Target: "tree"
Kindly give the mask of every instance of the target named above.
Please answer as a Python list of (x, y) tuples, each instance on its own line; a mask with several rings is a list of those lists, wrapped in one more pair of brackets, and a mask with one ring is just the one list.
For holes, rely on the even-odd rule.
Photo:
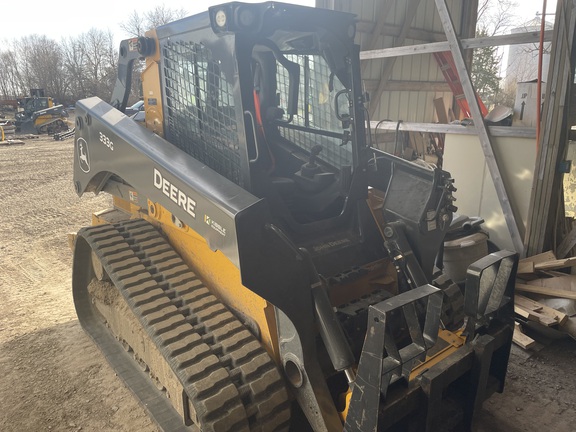
[(131, 37), (136, 37), (144, 35), (145, 31), (149, 30), (187, 16), (185, 9), (176, 9), (168, 8), (163, 5), (156, 7), (150, 11), (140, 14), (135, 10), (131, 13), (127, 21), (120, 24), (120, 28), (128, 35)]
[(481, 0), (478, 5), (477, 26), (478, 31), (485, 31), (487, 36), (493, 36), (499, 34), (503, 34), (510, 30), (516, 23), (514, 16), (514, 10), (519, 6), (514, 0)]
[[(59, 43), (42, 35), (33, 34), (3, 45), (0, 49), (0, 96), (28, 96), (30, 88), (44, 88), (47, 95), (54, 97), (58, 102), (67, 103), (91, 96), (96, 96), (109, 101), (116, 81), (118, 55), (113, 36), (109, 31), (102, 31), (94, 28), (78, 36), (64, 39)], [(121, 24), (121, 28), (132, 37), (144, 35), (145, 30), (157, 27), (185, 16), (186, 12), (182, 9), (174, 9), (158, 6), (150, 11), (140, 14), (134, 11), (126, 23)], [(138, 84), (141, 65), (136, 64), (133, 82)], [(140, 89), (135, 85), (132, 99), (140, 95)]]
[[(155, 28), (186, 16), (186, 11), (183, 9), (171, 9), (162, 5), (156, 7), (150, 11), (141, 14), (135, 10), (131, 13), (127, 21), (120, 24), (120, 28), (131, 37), (136, 37), (143, 36), (147, 30)], [(143, 64), (135, 61), (133, 72), (131, 94), (133, 95), (131, 100), (141, 97), (141, 85), (140, 76), (143, 69)]]
[(149, 28), (154, 28), (185, 17), (186, 16), (186, 12), (183, 8), (177, 9), (166, 8), (163, 4), (162, 6), (157, 6), (152, 10), (146, 13), (145, 14), (146, 22), (149, 26)]
[[(500, 81), (499, 72), (502, 56), (498, 54), (498, 47), (482, 47), (484, 48), (475, 49), (472, 63), (471, 78), (479, 95), (484, 103), (487, 107), (495, 105), (495, 101), (500, 89)], [(485, 29), (480, 29), (475, 36), (479, 37), (486, 37), (488, 35)]]
[(58, 100), (64, 100), (67, 87), (63, 72), (63, 60), (61, 47), (55, 41), (44, 36), (34, 34), (30, 36), (26, 36), (15, 42), (15, 50), (18, 54), (16, 57), (17, 76), (19, 77), (19, 86), (27, 93), (29, 89), (36, 88), (40, 88), (45, 89), (46, 93)]
[(86, 62), (85, 53), (82, 46), (82, 42), (81, 38), (70, 37), (62, 41), (62, 45), (64, 61), (64, 70), (69, 86), (69, 101), (75, 101), (84, 98), (88, 93), (87, 89), (86, 68)]
[(120, 28), (130, 37), (138, 37), (144, 34), (147, 28), (144, 21), (144, 17), (139, 14), (135, 9), (129, 16), (127, 21), (120, 24)]
[[(498, 47), (483, 47), (474, 50), (471, 73), (471, 78), (485, 105), (489, 108), (499, 104), (511, 105), (510, 96), (502, 86), (502, 80), (500, 76), (500, 69), (503, 55)], [(514, 11), (518, 4), (511, 0), (480, 0), (478, 10), (476, 37), (486, 37), (505, 33), (515, 24)]]
[(118, 55), (111, 32), (105, 32), (94, 28), (79, 36), (79, 45), (82, 55), (82, 59), (84, 66), (83, 70), (84, 84), (86, 96), (98, 96), (105, 100), (110, 100), (116, 77), (117, 61)]
[(9, 47), (6, 47), (9, 49), (0, 52), (0, 92), (5, 96), (15, 97), (24, 95), (26, 93), (21, 86), (21, 80), (17, 66), (18, 60), (15, 51)]

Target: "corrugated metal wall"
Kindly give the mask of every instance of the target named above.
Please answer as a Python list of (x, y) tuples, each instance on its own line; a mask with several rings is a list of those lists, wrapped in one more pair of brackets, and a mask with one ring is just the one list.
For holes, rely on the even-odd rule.
[[(371, 120), (389, 119), (394, 121), (399, 120), (414, 122), (437, 122), (433, 99), (443, 97), (446, 109), (452, 106), (452, 93), (444, 91), (421, 90), (418, 86), (428, 82), (446, 83), (434, 57), (430, 54), (399, 57), (395, 60), (386, 90), (381, 94), (379, 101), (373, 99), (370, 103), (372, 112)], [(399, 33), (411, 2), (406, 0), (316, 0), (316, 6), (353, 13), (357, 15), (358, 20), (356, 41), (360, 44), (362, 50), (386, 48), (398, 45), (391, 33)], [(421, 0), (413, 20), (407, 37), (401, 45), (410, 45), (442, 40), (446, 40), (434, 0)], [(378, 84), (383, 77), (384, 64), (392, 59), (362, 60), (363, 79), (366, 90), (374, 97), (377, 93)], [(462, 0), (446, 0), (457, 32), (459, 32), (462, 20), (463, 4)], [(377, 17), (382, 15), (382, 9), (389, 9), (384, 18), (384, 29), (374, 45), (369, 47), (373, 31), (377, 24)], [(400, 84), (405, 88), (413, 87), (411, 92), (395, 90)], [(420, 37), (427, 37), (428, 41), (420, 40)], [(420, 35), (418, 40), (413, 37)], [(409, 82), (415, 83), (412, 87)]]

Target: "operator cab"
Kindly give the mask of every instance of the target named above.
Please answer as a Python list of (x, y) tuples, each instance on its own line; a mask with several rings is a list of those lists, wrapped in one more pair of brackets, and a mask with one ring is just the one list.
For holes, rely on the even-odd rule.
[[(252, 52), (252, 69), (254, 77), (254, 89), (256, 136), (260, 164), (296, 221), (302, 223), (337, 216), (342, 210), (353, 168), (350, 110), (348, 100), (348, 91), (329, 66), (318, 47), (322, 44), (316, 34), (291, 34), (292, 38), (277, 41), (271, 38), (255, 43)], [(249, 127), (253, 119), (249, 118)]]
[[(268, 198), (277, 212), (291, 224), (304, 224), (337, 217), (344, 212), (353, 174), (358, 164), (354, 149), (360, 144), (355, 124), (363, 124), (363, 113), (352, 105), (354, 67), (358, 66), (354, 53), (354, 18), (351, 14), (333, 13), (334, 21), (327, 19), (318, 20), (302, 14), (302, 9), (279, 3), (252, 5), (232, 4), (210, 8), (212, 27), (216, 33), (235, 32), (241, 87), (253, 90), (243, 92), (244, 119), (250, 164), (251, 190), (255, 195)], [(355, 120), (352, 113), (355, 109), (360, 112)]]
[(255, 4), (233, 2), (209, 8), (208, 13), (186, 18), (169, 26), (160, 26), (156, 31), (162, 53), (160, 68), (163, 88), (163, 131), (167, 140), (197, 160), (259, 198), (266, 199), (278, 225), (305, 238), (322, 228), (323, 232), (348, 229), (362, 218), (356, 216), (359, 201), (365, 202), (368, 186), (366, 172), (369, 156), (365, 141), (364, 109), (361, 88), (358, 46), (354, 44), (355, 18), (352, 14), (274, 2)]

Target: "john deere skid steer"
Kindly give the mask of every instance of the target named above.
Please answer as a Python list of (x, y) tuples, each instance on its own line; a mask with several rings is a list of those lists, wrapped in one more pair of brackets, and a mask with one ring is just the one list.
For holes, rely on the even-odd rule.
[[(77, 232), (73, 268), (73, 297), (80, 322), (163, 431), (302, 431), (467, 430), (484, 399), (503, 389), (512, 337), (512, 302), (517, 254), (500, 250), (470, 265), (464, 288), (452, 283), (433, 265), (455, 210), (451, 175), (432, 165), (407, 161), (373, 148), (367, 130), (353, 15), (274, 2), (247, 4), (235, 2), (209, 8), (207, 12), (177, 21), (121, 43), (117, 84), (110, 104), (94, 96), (76, 103), (74, 186), (78, 194), (107, 192), (113, 196), (114, 207), (93, 214), (93, 225)], [(145, 58), (142, 78), (145, 107), (145, 126), (125, 116), (133, 63)]]
[(16, 128), (18, 132), (32, 134), (41, 133), (54, 134), (68, 129), (68, 114), (63, 105), (54, 105), (53, 98), (44, 96), (44, 89), (31, 89), (31, 96), (19, 100), (22, 110), (15, 114), (16, 124)]

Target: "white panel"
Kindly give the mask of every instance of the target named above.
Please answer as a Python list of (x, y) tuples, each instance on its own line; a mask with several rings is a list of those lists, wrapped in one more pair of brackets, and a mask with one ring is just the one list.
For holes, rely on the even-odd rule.
[[(480, 216), (486, 220), (485, 227), (489, 229), (491, 238), (499, 247), (514, 250), (513, 245), (493, 183), (485, 162), (483, 153), (478, 138), (472, 135), (446, 135), (445, 146), (444, 167), (455, 179), (455, 185), (458, 190), (454, 195), (457, 199), (455, 204), (459, 209), (459, 213), (471, 216)], [(501, 174), (505, 182), (511, 205), (518, 211), (523, 227), (527, 224), (528, 213), (536, 155), (536, 144), (534, 139), (494, 137), (494, 152), (499, 164)]]

